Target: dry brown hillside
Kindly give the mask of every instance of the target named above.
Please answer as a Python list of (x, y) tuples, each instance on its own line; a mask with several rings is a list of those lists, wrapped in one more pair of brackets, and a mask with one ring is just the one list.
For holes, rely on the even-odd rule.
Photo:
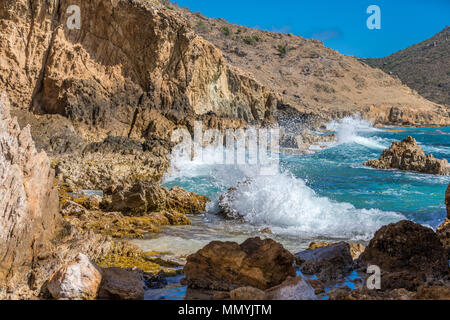
[(418, 91), (421, 95), (430, 100), (450, 107), (450, 27), (446, 26), (442, 31), (430, 38), (393, 54), (389, 57), (372, 59), (364, 59), (369, 65), (379, 68), (388, 73), (397, 75), (405, 84)]
[(403, 85), (398, 78), (390, 76), (378, 69), (374, 69), (353, 57), (343, 55), (334, 50), (324, 47), (322, 42), (303, 38), (295, 35), (262, 31), (229, 23), (222, 19), (207, 18), (200, 13), (194, 13), (185, 8), (181, 8), (172, 5), (172, 8), (189, 21), (192, 28), (200, 35), (221, 49), (229, 63), (255, 76), (258, 81), (282, 95), (284, 103), (289, 104), (301, 111), (318, 113), (325, 117), (338, 117), (359, 111), (375, 122), (385, 124), (450, 124), (448, 110), (419, 96), (415, 91)]

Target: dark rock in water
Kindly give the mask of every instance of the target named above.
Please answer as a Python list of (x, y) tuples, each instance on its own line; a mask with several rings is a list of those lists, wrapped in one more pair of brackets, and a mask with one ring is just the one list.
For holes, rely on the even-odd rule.
[(295, 255), (297, 264), (303, 273), (309, 275), (316, 274), (319, 280), (326, 283), (337, 281), (342, 279), (352, 270), (354, 266), (349, 244), (344, 242), (330, 245), (311, 250), (305, 250)]
[(136, 270), (117, 268), (114, 267), (110, 268), (102, 269), (102, 280), (99, 291), (99, 299), (118, 300), (140, 300), (144, 298), (144, 280), (142, 272)]
[(386, 290), (398, 288), (406, 288), (409, 290), (415, 290), (422, 282), (443, 279), (448, 273), (448, 266), (447, 253), (436, 234), (433, 230), (410, 221), (405, 220), (397, 223), (385, 226), (378, 230), (366, 249), (361, 255), (358, 261), (358, 265), (364, 268), (370, 265), (375, 265), (381, 268), (382, 272), (381, 284), (382, 290)]
[(283, 283), (268, 290), (266, 292), (268, 300), (317, 300), (317, 296), (315, 294), (315, 290), (311, 286), (304, 278), (300, 277), (290, 277), (283, 282)]
[(210, 243), (202, 249), (187, 258), (187, 262), (184, 271), (188, 287), (193, 288), (227, 291), (246, 286), (251, 286), (263, 290), (270, 288), (282, 283), (289, 276), (295, 276), (294, 260), (294, 256), (280, 244), (270, 239), (262, 240), (259, 238), (250, 238), (240, 245), (234, 242), (223, 242), (215, 241)]
[(449, 175), (450, 171), (449, 162), (445, 159), (435, 159), (433, 155), (426, 155), (415, 139), (409, 136), (401, 142), (394, 142), (390, 148), (386, 150), (384, 150), (379, 160), (371, 160), (364, 163), (364, 165), (379, 169), (397, 169), (407, 171), (413, 171), (423, 173), (442, 175)]

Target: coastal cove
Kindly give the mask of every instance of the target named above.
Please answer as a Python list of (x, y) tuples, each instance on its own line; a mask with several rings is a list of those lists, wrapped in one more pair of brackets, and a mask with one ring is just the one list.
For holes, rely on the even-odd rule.
[[(261, 178), (253, 177), (255, 183), (250, 190), (242, 190), (242, 196), (234, 205), (247, 215), (243, 221), (225, 220), (216, 215), (218, 196), (236, 183), (249, 178), (244, 169), (208, 165), (197, 162), (177, 164), (179, 170), (166, 176), (165, 186), (180, 186), (189, 191), (208, 196), (212, 201), (208, 207), (208, 212), (199, 216), (191, 216), (192, 225), (164, 227), (159, 234), (153, 234), (146, 239), (132, 241), (146, 251), (156, 250), (184, 258), (200, 249), (213, 240), (241, 242), (250, 237), (272, 238), (293, 253), (306, 249), (312, 241), (324, 241), (328, 242), (349, 241), (366, 245), (373, 235), (381, 226), (407, 219), (435, 229), (446, 219), (444, 195), (450, 180), (449, 176), (439, 176), (393, 170), (377, 170), (363, 166), (362, 162), (378, 157), (382, 150), (389, 147), (393, 141), (398, 141), (413, 135), (426, 153), (432, 153), (439, 158), (450, 159), (450, 128), (374, 128), (369, 123), (351, 118), (337, 123), (329, 124), (329, 129), (336, 130), (337, 142), (327, 144), (327, 148), (305, 155), (281, 155), (281, 175)], [(176, 283), (166, 289), (151, 290), (147, 293), (146, 298), (160, 298), (178, 292), (178, 298), (183, 287)]]

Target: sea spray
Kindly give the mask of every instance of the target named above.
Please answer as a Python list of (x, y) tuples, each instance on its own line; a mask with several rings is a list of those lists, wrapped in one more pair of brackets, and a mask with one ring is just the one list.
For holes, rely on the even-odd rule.
[[(358, 209), (348, 203), (335, 202), (325, 197), (320, 197), (308, 186), (304, 180), (293, 176), (290, 172), (281, 170), (276, 175), (268, 176), (258, 175), (253, 165), (219, 165), (207, 164), (201, 159), (196, 159), (189, 161), (185, 158), (179, 158), (174, 154), (172, 158), (172, 169), (166, 177), (165, 183), (176, 183), (189, 190), (204, 194), (216, 199), (210, 207), (210, 213), (214, 213), (217, 209), (217, 197), (231, 186), (238, 186), (233, 197), (227, 205), (240, 214), (244, 222), (252, 226), (269, 226), (275, 234), (296, 236), (303, 238), (327, 238), (361, 240), (369, 240), (373, 233), (383, 225), (401, 220), (403, 216), (393, 212), (386, 212), (376, 209)], [(206, 147), (203, 151), (203, 159), (207, 158), (222, 150)], [(246, 180), (250, 182), (243, 184), (238, 183)]]
[(332, 121), (326, 125), (327, 130), (334, 131), (336, 132), (337, 140), (336, 145), (356, 143), (372, 149), (378, 149), (382, 150), (389, 146), (381, 139), (376, 137), (364, 137), (363, 134), (368, 133), (373, 133), (382, 130), (373, 127), (373, 126), (369, 121), (365, 120), (358, 116), (352, 116), (350, 117), (346, 117), (340, 120)]

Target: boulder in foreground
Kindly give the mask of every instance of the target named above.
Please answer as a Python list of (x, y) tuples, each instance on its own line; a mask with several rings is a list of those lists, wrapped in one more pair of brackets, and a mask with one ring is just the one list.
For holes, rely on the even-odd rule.
[(364, 165), (372, 167), (376, 169), (397, 169), (405, 171), (413, 171), (423, 173), (441, 175), (449, 175), (450, 171), (449, 162), (445, 159), (437, 159), (431, 154), (426, 155), (415, 139), (409, 136), (401, 142), (393, 142), (392, 146), (388, 149), (384, 150), (379, 160), (371, 160), (364, 163)]
[(102, 278), (101, 270), (83, 254), (79, 254), (75, 260), (63, 266), (52, 275), (47, 285), (48, 290), (55, 299), (80, 300), (89, 300), (96, 299)]
[(447, 253), (436, 234), (432, 229), (422, 226), (411, 221), (404, 220), (397, 223), (385, 226), (378, 230), (366, 249), (361, 255), (358, 261), (358, 265), (365, 268), (370, 265), (375, 265), (381, 268), (382, 274), (381, 289), (384, 290), (403, 288), (412, 291), (416, 290), (419, 286), (426, 282), (438, 281), (446, 277), (449, 268), (448, 266)]
[(136, 270), (118, 268), (114, 267), (112, 268), (107, 268), (102, 270), (102, 280), (99, 292), (99, 299), (116, 300), (140, 300), (144, 298), (144, 281), (142, 273)]
[(241, 287), (250, 286), (263, 290), (265, 290), (280, 284), (290, 276), (295, 277), (294, 256), (280, 244), (270, 239), (250, 238), (240, 245), (234, 242), (225, 242), (213, 241), (196, 253), (188, 257), (186, 265), (184, 269), (186, 280), (188, 287), (194, 289), (204, 289), (224, 291), (230, 291)]

